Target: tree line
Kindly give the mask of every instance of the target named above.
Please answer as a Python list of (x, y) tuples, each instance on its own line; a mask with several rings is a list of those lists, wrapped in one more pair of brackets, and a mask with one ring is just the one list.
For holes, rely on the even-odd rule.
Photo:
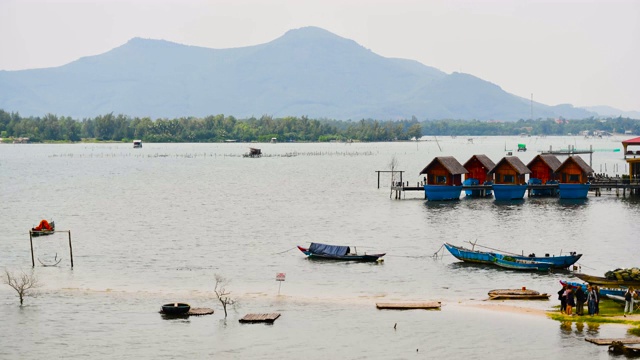
[(558, 135), (577, 134), (584, 130), (617, 133), (629, 132), (640, 134), (640, 121), (622, 117), (605, 119), (595, 118), (577, 120), (551, 119), (521, 120), (513, 122), (505, 122), (449, 120), (432, 120), (419, 122), (415, 117), (406, 120), (382, 121), (371, 119), (352, 120), (310, 119), (306, 116), (277, 118), (266, 115), (259, 118), (238, 119), (220, 114), (203, 117), (185, 117), (170, 119), (163, 118), (154, 120), (148, 117), (132, 117), (110, 113), (80, 120), (69, 117), (48, 114), (42, 117), (22, 117), (17, 113), (0, 110), (0, 138), (29, 138), (31, 142), (60, 141), (69, 142), (88, 141), (128, 141), (139, 139), (148, 142), (221, 142), (228, 141), (251, 142), (266, 142), (275, 137), (280, 141), (315, 142), (342, 141), (399, 141), (419, 138), (424, 135), (445, 136), (520, 135)]

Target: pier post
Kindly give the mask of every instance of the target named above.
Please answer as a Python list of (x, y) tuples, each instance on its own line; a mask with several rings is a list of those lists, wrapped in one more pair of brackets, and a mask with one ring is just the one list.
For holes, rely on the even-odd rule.
[(32, 260), (32, 267), (35, 267), (34, 257), (33, 246), (32, 234), (31, 230), (29, 231), (30, 239), (31, 256)]
[(73, 255), (72, 248), (71, 237), (71, 233), (69, 229), (68, 233), (68, 237), (70, 253), (71, 268), (73, 268)]

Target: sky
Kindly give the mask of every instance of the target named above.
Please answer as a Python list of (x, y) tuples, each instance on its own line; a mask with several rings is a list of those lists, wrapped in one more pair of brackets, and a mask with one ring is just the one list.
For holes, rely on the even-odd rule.
[(178, 43), (220, 49), (256, 45), (274, 40), (289, 30), (309, 26), (321, 27), (339, 36), (350, 39), (384, 57), (411, 59), (446, 72), (464, 72), (493, 83), (513, 94), (549, 105), (570, 104), (577, 106), (610, 106), (625, 111), (640, 110), (640, 1), (503, 0), (499, 1), (419, 0), (91, 0), (0, 0), (0, 70), (15, 70), (61, 66), (83, 57), (104, 53), (125, 43), (135, 37), (166, 40)]

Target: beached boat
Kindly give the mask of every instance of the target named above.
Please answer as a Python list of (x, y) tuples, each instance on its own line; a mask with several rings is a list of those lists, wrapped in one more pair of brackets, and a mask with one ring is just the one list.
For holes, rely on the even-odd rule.
[(53, 221), (48, 221), (44, 219), (40, 221), (39, 225), (33, 228), (32, 228), (30, 232), (32, 237), (51, 235), (55, 232), (55, 222)]
[(424, 185), (425, 194), (428, 200), (433, 201), (458, 200), (460, 197), (462, 189), (462, 185), (458, 186), (450, 185)]
[(499, 184), (494, 184), (492, 187), (493, 189), (495, 200), (522, 200), (527, 189), (527, 184), (521, 185)]
[(545, 293), (540, 293), (537, 291), (524, 288), (520, 289), (498, 289), (489, 291), (488, 295), (491, 300), (503, 300), (507, 299), (522, 300), (545, 300), (549, 299), (550, 295)]
[(552, 268), (550, 263), (540, 262), (529, 260), (518, 259), (508, 255), (498, 254), (493, 254), (493, 258), (494, 264), (500, 267), (513, 270), (528, 271), (548, 271)]
[[(599, 292), (601, 296), (611, 295), (618, 296), (623, 296), (626, 291), (626, 288), (617, 288), (599, 287)], [(587, 284), (560, 280), (560, 284), (571, 287), (572, 289), (576, 289), (581, 286), (583, 290), (586, 294), (587, 290)]]
[(558, 186), (560, 199), (586, 199), (588, 192), (590, 188), (590, 183), (581, 184), (569, 183), (560, 183)]
[(300, 251), (307, 255), (309, 259), (318, 259), (335, 260), (348, 261), (371, 262), (377, 261), (387, 253), (369, 254), (357, 254), (355, 247), (352, 253), (350, 246), (341, 246), (316, 243), (311, 243), (308, 249), (300, 246), (297, 246)]
[(557, 269), (564, 269), (574, 264), (581, 258), (582, 254), (570, 253), (570, 255), (537, 257), (533, 253), (532, 256), (523, 256), (504, 252), (492, 251), (483, 251), (475, 250), (475, 243), (474, 245), (474, 249), (469, 249), (447, 243), (443, 244), (451, 254), (458, 259), (466, 262), (470, 262), (490, 264), (494, 264), (493, 257), (497, 254), (512, 256), (515, 259), (539, 262), (550, 263), (552, 268)]
[(632, 281), (634, 280), (629, 281), (613, 279), (609, 279), (605, 277), (601, 277), (578, 273), (573, 274), (580, 279), (590, 284), (609, 287), (630, 287), (628, 286), (640, 287), (640, 281)]

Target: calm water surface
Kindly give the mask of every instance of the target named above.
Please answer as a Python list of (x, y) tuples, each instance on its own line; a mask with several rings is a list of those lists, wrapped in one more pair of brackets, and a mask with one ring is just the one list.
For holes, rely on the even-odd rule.
[[(0, 286), (1, 343), (0, 358), (129, 358), (142, 359), (181, 358), (340, 359), (475, 358), (482, 359), (583, 357), (608, 359), (607, 349), (584, 342), (584, 337), (625, 337), (625, 326), (561, 324), (543, 317), (477, 309), (490, 289), (526, 287), (555, 294), (559, 280), (570, 277), (569, 273), (541, 274), (519, 273), (463, 264), (446, 254), (437, 260), (432, 257), (445, 241), (461, 245), (469, 241), (516, 252), (559, 255), (573, 250), (583, 253), (582, 272), (599, 275), (612, 268), (637, 266), (640, 201), (616, 196), (614, 191), (579, 202), (528, 198), (518, 202), (499, 203), (491, 199), (464, 199), (451, 203), (431, 203), (423, 199), (423, 193), (410, 193), (402, 200), (389, 199), (390, 176), (383, 174), (379, 190), (375, 170), (388, 170), (392, 157), (397, 159), (405, 181), (419, 182), (419, 172), (436, 156), (454, 155), (462, 164), (474, 154), (487, 154), (496, 162), (519, 143), (526, 143), (529, 151), (517, 154), (527, 164), (539, 151), (570, 146), (610, 150), (593, 153), (592, 168), (615, 176), (627, 172), (620, 151), (622, 138), (587, 139), (576, 137), (519, 138), (499, 137), (445, 138), (409, 143), (323, 144), (252, 144), (268, 156), (258, 159), (242, 158), (249, 144), (147, 144), (136, 150), (130, 144), (0, 145), (0, 268), (35, 273), (43, 285), (37, 298), (27, 298), (20, 308), (15, 292), (6, 285)], [(310, 261), (293, 248), (313, 241), (356, 246), (359, 251), (388, 252), (382, 264), (347, 264)], [(28, 230), (42, 218), (55, 220), (58, 230), (71, 230), (75, 267), (70, 269), (66, 233), (35, 239), (36, 266), (32, 271)], [(163, 303), (177, 301), (215, 309), (215, 315), (168, 320), (157, 313)], [(240, 305), (226, 319), (213, 293), (215, 273), (230, 279), (229, 289)], [(442, 311), (378, 311), (376, 301), (443, 301)], [(237, 319), (250, 312), (279, 312), (283, 315), (272, 326), (239, 324)], [(549, 309), (558, 302), (553, 300), (515, 305)], [(279, 272), (287, 273), (279, 293), (275, 275)], [(63, 261), (56, 267), (43, 267), (40, 262), (51, 263), (56, 256)]]

